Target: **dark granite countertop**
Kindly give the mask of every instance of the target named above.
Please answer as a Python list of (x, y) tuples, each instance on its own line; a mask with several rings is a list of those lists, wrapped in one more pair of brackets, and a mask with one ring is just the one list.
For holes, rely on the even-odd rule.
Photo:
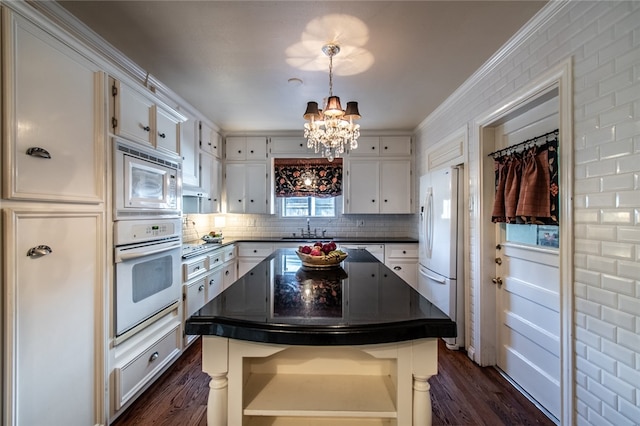
[(332, 241), (339, 243), (366, 244), (392, 244), (390, 243), (407, 244), (418, 243), (417, 239), (409, 237), (329, 237), (322, 238), (282, 237), (253, 237), (231, 238), (225, 238), (222, 242), (222, 246), (235, 243), (255, 242), (258, 243), (275, 243), (298, 242)]
[(336, 267), (325, 269), (312, 269), (301, 266), (294, 249), (278, 249), (192, 316), (186, 321), (186, 333), (196, 335), (213, 335), (257, 342), (296, 345), (354, 345), (383, 343), (435, 337), (456, 337), (456, 327), (452, 320), (368, 252), (361, 250), (351, 250), (346, 260)]

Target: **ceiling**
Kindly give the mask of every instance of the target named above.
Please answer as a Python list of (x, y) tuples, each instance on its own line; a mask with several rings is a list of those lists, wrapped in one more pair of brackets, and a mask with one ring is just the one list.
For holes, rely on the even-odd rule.
[[(363, 130), (413, 130), (543, 7), (546, 1), (450, 1), (119, 1), (86, 0), (58, 2), (64, 7), (137, 64), (186, 100), (225, 132), (301, 130), (307, 101), (322, 102), (329, 92), (329, 59), (321, 51), (322, 45), (331, 42), (339, 44), (342, 50), (333, 60), (333, 90), (345, 106), (347, 101), (357, 100), (362, 118), (359, 122)], [(288, 82), (293, 78), (303, 82)]]

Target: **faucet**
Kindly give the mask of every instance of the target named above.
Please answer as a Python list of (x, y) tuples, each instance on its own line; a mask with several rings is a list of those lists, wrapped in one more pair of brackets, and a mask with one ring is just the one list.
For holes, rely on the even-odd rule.
[(310, 218), (307, 218), (307, 232), (310, 236), (311, 235), (310, 224)]

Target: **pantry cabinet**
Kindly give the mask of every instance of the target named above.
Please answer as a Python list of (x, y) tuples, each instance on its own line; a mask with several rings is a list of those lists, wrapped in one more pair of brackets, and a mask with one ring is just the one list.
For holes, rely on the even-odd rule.
[(25, 20), (4, 10), (2, 32), (3, 67), (2, 71), (3, 87), (2, 105), (4, 130), (2, 175), (3, 179), (2, 194), (5, 199), (65, 202), (96, 203), (104, 201), (105, 158), (104, 153), (104, 102), (105, 76), (94, 63)]
[(411, 168), (411, 159), (348, 159), (347, 164), (347, 191), (344, 209), (345, 213), (386, 214), (412, 213)]
[(103, 325), (105, 300), (104, 281), (105, 268), (104, 219), (102, 212), (86, 211), (59, 211), (48, 208), (39, 210), (28, 207), (3, 210), (3, 226), (6, 241), (4, 285), (5, 325), (4, 347), (6, 356), (4, 360), (5, 384), (10, 391), (6, 396), (5, 425), (44, 425), (103, 424), (102, 391), (104, 387), (104, 355), (106, 338)]

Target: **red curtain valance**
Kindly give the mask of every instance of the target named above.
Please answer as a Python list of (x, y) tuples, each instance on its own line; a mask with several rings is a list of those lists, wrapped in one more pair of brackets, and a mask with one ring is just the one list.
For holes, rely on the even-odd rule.
[(274, 160), (275, 192), (276, 197), (306, 197), (310, 196), (322, 198), (336, 197), (342, 194), (342, 179), (343, 163), (342, 158), (337, 158), (330, 162), (324, 158), (310, 159), (303, 159), (295, 158), (293, 159), (283, 158)]

